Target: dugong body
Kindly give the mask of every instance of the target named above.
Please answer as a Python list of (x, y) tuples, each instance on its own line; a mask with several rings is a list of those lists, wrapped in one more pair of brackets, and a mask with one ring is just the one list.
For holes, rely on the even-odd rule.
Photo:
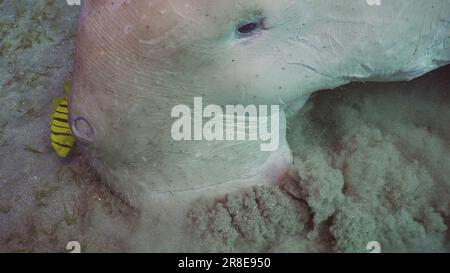
[[(144, 208), (147, 201), (169, 196), (198, 196), (210, 194), (224, 194), (230, 191), (260, 183), (277, 182), (288, 170), (292, 160), (285, 136), (285, 110), (301, 107), (311, 93), (317, 90), (337, 87), (352, 81), (388, 81), (412, 79), (447, 63), (450, 59), (450, 2), (438, 0), (411, 0), (383, 1), (381, 6), (369, 6), (365, 0), (330, 1), (326, 0), (161, 0), (145, 1), (113, 0), (84, 1), (80, 21), (73, 88), (70, 100), (71, 123), (77, 137), (83, 142), (86, 155), (97, 170), (118, 194), (134, 205)], [(174, 119), (170, 113), (176, 105), (192, 105), (195, 97), (202, 97), (204, 105), (280, 105), (282, 110), (280, 114), (279, 148), (272, 152), (260, 151), (260, 141), (175, 141), (171, 135)]]

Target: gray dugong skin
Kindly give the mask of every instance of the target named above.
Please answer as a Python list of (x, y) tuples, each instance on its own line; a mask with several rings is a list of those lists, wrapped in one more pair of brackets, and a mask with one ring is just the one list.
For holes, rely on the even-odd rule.
[[(174, 105), (185, 104), (191, 105), (195, 96), (203, 97), (204, 104), (280, 104), (285, 108), (300, 108), (310, 94), (317, 90), (336, 87), (352, 81), (388, 81), (412, 79), (445, 64), (450, 60), (449, 39), (450, 2), (438, 0), (408, 0), (382, 1), (382, 6), (369, 6), (365, 0), (330, 1), (326, 0), (195, 0), (111, 1), (84, 1), (80, 21), (73, 88), (70, 103), (72, 126), (79, 116), (88, 122), (91, 129), (76, 128), (77, 137), (86, 140), (85, 152), (96, 169), (115, 190), (137, 205), (159, 193), (214, 191), (218, 193), (257, 183), (267, 183), (285, 173), (292, 159), (285, 138), (285, 116), (281, 115), (280, 149), (271, 153), (259, 151), (259, 142), (246, 141), (237, 143), (196, 141), (174, 141), (170, 134), (172, 119), (170, 113)], [(239, 27), (253, 22), (261, 24), (251, 35), (239, 36)]]

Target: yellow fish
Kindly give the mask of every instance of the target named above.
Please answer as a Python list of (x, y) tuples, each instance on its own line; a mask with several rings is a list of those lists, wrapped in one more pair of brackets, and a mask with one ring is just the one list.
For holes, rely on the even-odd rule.
[[(68, 156), (73, 149), (75, 144), (75, 139), (70, 128), (69, 119), (68, 102), (68, 98), (67, 96), (58, 98), (52, 100), (55, 110), (52, 114), (51, 127), (50, 139), (52, 147), (59, 157), (63, 158)], [(66, 94), (70, 88), (69, 84), (65, 84), (64, 87)]]

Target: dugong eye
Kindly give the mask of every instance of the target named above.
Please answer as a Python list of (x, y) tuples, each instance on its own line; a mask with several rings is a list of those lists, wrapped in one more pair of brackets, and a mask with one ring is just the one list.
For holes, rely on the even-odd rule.
[(249, 37), (256, 34), (262, 30), (264, 29), (264, 22), (263, 18), (259, 18), (250, 22), (241, 23), (241, 24), (237, 26), (236, 31), (236, 36), (238, 39), (245, 38)]

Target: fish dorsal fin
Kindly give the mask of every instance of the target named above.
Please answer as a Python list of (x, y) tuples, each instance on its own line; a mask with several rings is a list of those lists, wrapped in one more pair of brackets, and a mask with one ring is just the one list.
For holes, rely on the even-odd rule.
[(65, 82), (63, 86), (63, 91), (64, 89), (65, 94), (69, 94), (71, 89), (72, 84), (71, 81), (66, 81), (68, 82)]
[[(63, 97), (55, 98), (52, 99), (52, 102), (54, 110), (56, 110), (58, 106), (59, 106), (64, 99), (68, 99), (68, 97), (66, 96)], [(67, 96), (70, 92), (71, 88), (71, 81), (64, 82), (63, 87), (64, 92)]]
[(63, 100), (67, 98), (65, 95), (64, 97), (54, 98), (53, 97), (52, 102), (54, 110), (56, 110), (59, 105), (60, 105)]

